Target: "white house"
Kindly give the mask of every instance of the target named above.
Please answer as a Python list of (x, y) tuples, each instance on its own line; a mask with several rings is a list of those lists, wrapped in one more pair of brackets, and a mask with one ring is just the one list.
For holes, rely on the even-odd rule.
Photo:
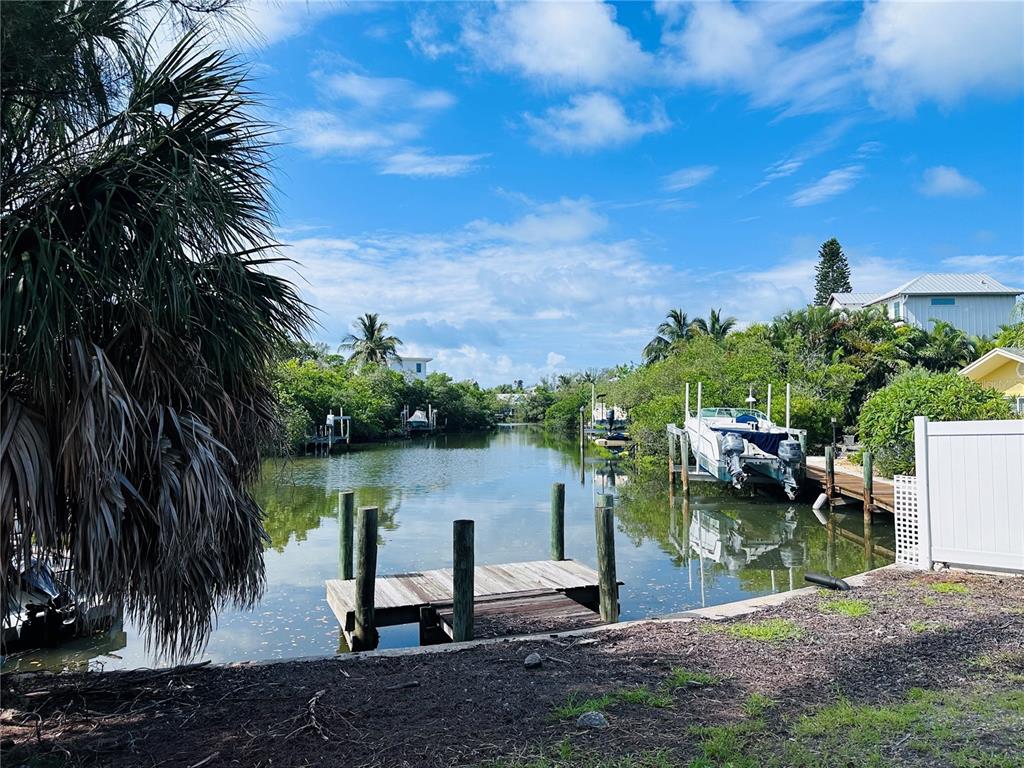
[(433, 360), (429, 357), (422, 357), (402, 356), (393, 358), (388, 367), (400, 372), (408, 378), (412, 378), (425, 379), (427, 375), (427, 364)]
[(876, 297), (876, 293), (852, 292), (850, 293), (833, 293), (830, 298), (828, 306), (832, 309), (837, 310), (857, 310), (862, 308)]
[(999, 332), (1001, 326), (1011, 322), (1018, 296), (1024, 293), (1024, 289), (1006, 286), (988, 275), (977, 273), (931, 273), (922, 275), (890, 291), (863, 300), (864, 294), (831, 294), (829, 307), (838, 308), (883, 307), (893, 319), (930, 331), (936, 321), (944, 321), (972, 336), (992, 336)]

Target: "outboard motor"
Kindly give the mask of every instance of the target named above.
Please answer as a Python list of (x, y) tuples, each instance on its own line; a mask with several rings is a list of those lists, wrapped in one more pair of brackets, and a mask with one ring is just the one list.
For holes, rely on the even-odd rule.
[(740, 489), (748, 478), (742, 467), (740, 457), (744, 451), (744, 439), (736, 433), (724, 433), (721, 439), (721, 453), (725, 460), (726, 466), (732, 478), (733, 486)]
[(784, 489), (789, 499), (795, 500), (798, 490), (798, 479), (797, 472), (804, 462), (804, 455), (798, 440), (788, 439), (781, 442), (778, 449), (778, 456), (782, 464)]

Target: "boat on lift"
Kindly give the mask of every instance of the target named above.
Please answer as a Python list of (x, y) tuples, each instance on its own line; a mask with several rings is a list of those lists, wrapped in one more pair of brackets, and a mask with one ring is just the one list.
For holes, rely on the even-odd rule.
[[(719, 407), (702, 407), (702, 384), (698, 383), (696, 412), (690, 412), (689, 384), (686, 385), (686, 412), (685, 427), (698, 472), (707, 473), (740, 489), (757, 484), (779, 485), (791, 500), (796, 498), (805, 475), (805, 457), (803, 443), (806, 439), (806, 431), (789, 427), (789, 388), (787, 384), (786, 426), (782, 427), (775, 424), (766, 413), (754, 407), (756, 401), (751, 387), (746, 408)], [(771, 412), (771, 385), (768, 386), (767, 409)]]

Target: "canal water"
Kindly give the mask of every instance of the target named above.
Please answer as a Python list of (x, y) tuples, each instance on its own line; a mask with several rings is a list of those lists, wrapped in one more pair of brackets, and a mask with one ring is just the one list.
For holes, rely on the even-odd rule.
[[(866, 547), (861, 513), (819, 519), (809, 506), (767, 498), (739, 498), (717, 486), (694, 483), (688, 506), (677, 496), (671, 500), (664, 476), (640, 483), (609, 461), (587, 458), (581, 465), (576, 446), (556, 441), (533, 427), (505, 427), (491, 434), (441, 436), (359, 448), (328, 458), (301, 458), (267, 463), (254, 493), (265, 510), (270, 544), (266, 552), (266, 596), (252, 611), (226, 609), (219, 616), (207, 646), (196, 658), (217, 662), (276, 659), (347, 652), (337, 622), (326, 602), (324, 580), (339, 576), (338, 492), (354, 488), (357, 506), (374, 505), (380, 509), (379, 575), (451, 566), (452, 521), (461, 517), (475, 520), (476, 563), (485, 564), (549, 558), (550, 490), (553, 482), (566, 483), (565, 555), (595, 568), (594, 495), (615, 494), (617, 568), (623, 620), (656, 616), (804, 586), (803, 575), (809, 570), (845, 576), (890, 562), (894, 539), (891, 518), (884, 516), (870, 528), (872, 546)], [(135, 627), (125, 624), (98, 638), (80, 640), (53, 650), (18, 654), (6, 660), (5, 669), (131, 668), (180, 662), (153, 656)], [(381, 647), (409, 646), (419, 642), (416, 625), (381, 629)]]

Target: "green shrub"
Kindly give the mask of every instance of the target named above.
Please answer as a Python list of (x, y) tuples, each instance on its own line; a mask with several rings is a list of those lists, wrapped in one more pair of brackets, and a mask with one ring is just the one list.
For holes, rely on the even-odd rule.
[(545, 428), (560, 434), (575, 434), (579, 427), (580, 407), (587, 406), (584, 413), (589, 409), (590, 397), (589, 384), (585, 389), (581, 387), (570, 391), (560, 391), (555, 395), (557, 399), (546, 409), (544, 416), (544, 424)]
[(860, 412), (860, 438), (863, 445), (874, 452), (877, 468), (886, 475), (913, 473), (915, 464), (914, 451), (914, 417), (921, 415), (937, 421), (1004, 419), (1014, 418), (1010, 406), (998, 391), (987, 388), (957, 373), (936, 374), (920, 369), (914, 369), (899, 376), (868, 399)]

